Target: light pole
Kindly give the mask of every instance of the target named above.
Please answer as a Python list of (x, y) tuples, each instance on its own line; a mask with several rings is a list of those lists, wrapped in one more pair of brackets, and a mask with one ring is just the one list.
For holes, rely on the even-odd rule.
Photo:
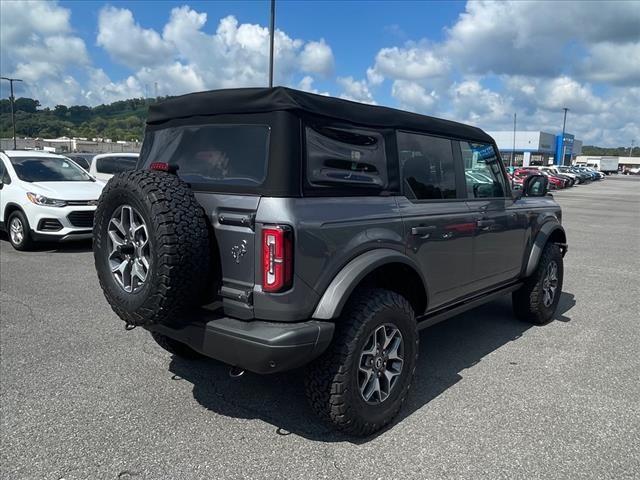
[(565, 132), (567, 113), (569, 109), (565, 107), (563, 108), (564, 112), (563, 124), (561, 142), (562, 142), (561, 151), (562, 157), (560, 163), (557, 164), (560, 165), (565, 165)]
[(273, 77), (274, 55), (274, 41), (275, 19), (275, 0), (271, 0), (270, 17), (270, 41), (269, 64), (269, 88), (273, 87)]
[(517, 113), (514, 112), (513, 127), (513, 143), (512, 147), (511, 163), (510, 167), (514, 166), (515, 155), (516, 137), (516, 125)]
[(12, 122), (13, 136), (14, 150), (17, 149), (16, 138), (15, 114), (14, 99), (13, 82), (22, 82), (22, 79), (4, 77), (0, 77), (2, 80), (6, 80), (10, 82), (10, 96), (11, 114)]

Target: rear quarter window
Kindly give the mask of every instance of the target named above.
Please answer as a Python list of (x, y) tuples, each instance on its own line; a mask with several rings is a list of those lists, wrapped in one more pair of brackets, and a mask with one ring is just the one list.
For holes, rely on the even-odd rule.
[(305, 130), (307, 183), (315, 190), (357, 190), (380, 191), (388, 188), (388, 169), (384, 138), (382, 134), (374, 131), (356, 128), (344, 127), (315, 127), (307, 126)]
[(158, 162), (167, 163), (178, 168), (177, 174), (184, 180), (195, 185), (209, 186), (214, 185), (255, 187), (262, 184), (266, 177), (270, 127), (265, 125), (228, 125), (216, 124), (173, 127), (150, 131), (146, 135), (141, 154), (141, 168), (148, 168), (151, 163)]

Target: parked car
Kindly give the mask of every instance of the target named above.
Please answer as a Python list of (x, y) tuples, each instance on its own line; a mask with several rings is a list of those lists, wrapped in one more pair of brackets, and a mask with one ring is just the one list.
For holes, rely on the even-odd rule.
[(395, 417), (407, 397), (416, 366), (419, 344), (418, 330), (506, 294), (512, 294), (516, 315), (538, 325), (551, 320), (562, 292), (564, 254), (568, 248), (559, 205), (547, 194), (548, 176), (528, 175), (521, 192), (512, 192), (494, 139), (478, 128), (416, 114), (278, 87), (209, 91), (177, 97), (150, 105), (142, 154), (136, 170), (118, 174), (105, 187), (96, 212), (94, 258), (100, 284), (112, 309), (129, 326), (143, 326), (163, 349), (185, 358), (209, 356), (233, 366), (234, 376), (245, 370), (266, 374), (307, 366), (305, 387), (313, 410), (341, 431), (365, 436), (382, 428)]
[(544, 167), (539, 167), (541, 171), (545, 171), (555, 176), (569, 180), (569, 187), (573, 186), (578, 183), (580, 183), (579, 177), (573, 173), (567, 172), (562, 172), (555, 166), (542, 166)]
[(45, 152), (9, 150), (0, 152), (0, 226), (7, 231), (10, 243), (18, 250), (28, 250), (35, 241), (64, 241), (92, 238), (93, 217), (98, 198), (104, 186), (103, 182), (96, 180), (74, 162), (65, 157)]
[(516, 174), (521, 177), (524, 176), (528, 176), (538, 174), (543, 175), (548, 178), (550, 189), (554, 190), (559, 189), (565, 188), (567, 183), (565, 179), (560, 178), (545, 171), (541, 171), (535, 167), (523, 167), (516, 171)]
[(580, 184), (589, 183), (592, 178), (589, 174), (580, 171), (570, 166), (556, 166), (556, 168), (562, 173), (575, 175), (578, 180)]
[(89, 171), (92, 175), (101, 180), (107, 181), (115, 174), (135, 169), (139, 155), (136, 153), (109, 153), (107, 154), (100, 154), (93, 157)]
[(66, 153), (64, 156), (71, 159), (87, 171), (91, 170), (90, 169), (91, 162), (95, 154), (85, 153)]

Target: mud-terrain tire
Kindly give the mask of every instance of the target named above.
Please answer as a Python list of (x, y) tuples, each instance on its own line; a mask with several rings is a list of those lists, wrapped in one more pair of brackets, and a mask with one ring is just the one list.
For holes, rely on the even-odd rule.
[(205, 356), (194, 350), (187, 345), (157, 332), (150, 332), (153, 339), (161, 348), (174, 355), (189, 360), (194, 360), (206, 358)]
[[(397, 415), (408, 394), (414, 374), (418, 353), (419, 338), (413, 309), (404, 297), (394, 292), (381, 289), (369, 289), (358, 294), (349, 301), (337, 322), (333, 342), (325, 353), (308, 366), (305, 381), (306, 393), (311, 406), (318, 415), (339, 430), (351, 435), (367, 436), (383, 428)], [(369, 350), (375, 351), (381, 326), (385, 328), (384, 335), (396, 328), (400, 333), (403, 363), (399, 375), (387, 392), (388, 396), (382, 401), (373, 404), (365, 399), (359, 387), (369, 385), (365, 379), (372, 378), (359, 368), (369, 364), (363, 355)], [(378, 356), (371, 354), (371, 365), (375, 365)], [(381, 394), (374, 394), (370, 400), (381, 399)], [(365, 387), (364, 392), (371, 391)]]
[[(553, 317), (561, 296), (563, 281), (563, 258), (560, 246), (550, 242), (545, 245), (538, 264), (532, 275), (526, 279), (523, 286), (512, 294), (512, 301), (514, 312), (519, 319), (538, 325), (547, 324)], [(553, 286), (553, 294), (550, 302), (548, 296)]]
[[(108, 302), (116, 314), (129, 325), (175, 324), (189, 308), (198, 305), (210, 267), (210, 251), (209, 234), (204, 213), (188, 185), (173, 174), (159, 171), (141, 170), (121, 173), (113, 177), (106, 186), (99, 200), (94, 223), (94, 259), (100, 285)], [(124, 238), (127, 253), (138, 252), (135, 241), (134, 226), (140, 227), (141, 222), (145, 224), (143, 232), (146, 239), (144, 260), (148, 265), (144, 282), (137, 278), (137, 288), (128, 292), (113, 272), (110, 262), (115, 250), (114, 233)], [(114, 218), (122, 227), (126, 222), (125, 210), (136, 216), (136, 221), (129, 221), (130, 228), (123, 228), (124, 234), (114, 228)], [(119, 262), (123, 255), (119, 250), (114, 261)], [(129, 277), (133, 287), (133, 276), (129, 270)], [(124, 276), (127, 267), (119, 274)], [(122, 218), (118, 217), (118, 211), (122, 214)]]

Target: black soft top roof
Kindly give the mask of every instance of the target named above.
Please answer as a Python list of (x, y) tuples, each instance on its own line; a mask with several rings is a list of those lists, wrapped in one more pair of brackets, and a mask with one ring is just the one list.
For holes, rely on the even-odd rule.
[(493, 139), (479, 128), (455, 122), (386, 107), (369, 105), (332, 97), (324, 96), (282, 87), (272, 88), (244, 88), (207, 91), (183, 95), (150, 105), (147, 123), (155, 125), (173, 119), (207, 115), (263, 113), (278, 111), (290, 111), (323, 116), (364, 126), (413, 130), (483, 142), (493, 143)]

